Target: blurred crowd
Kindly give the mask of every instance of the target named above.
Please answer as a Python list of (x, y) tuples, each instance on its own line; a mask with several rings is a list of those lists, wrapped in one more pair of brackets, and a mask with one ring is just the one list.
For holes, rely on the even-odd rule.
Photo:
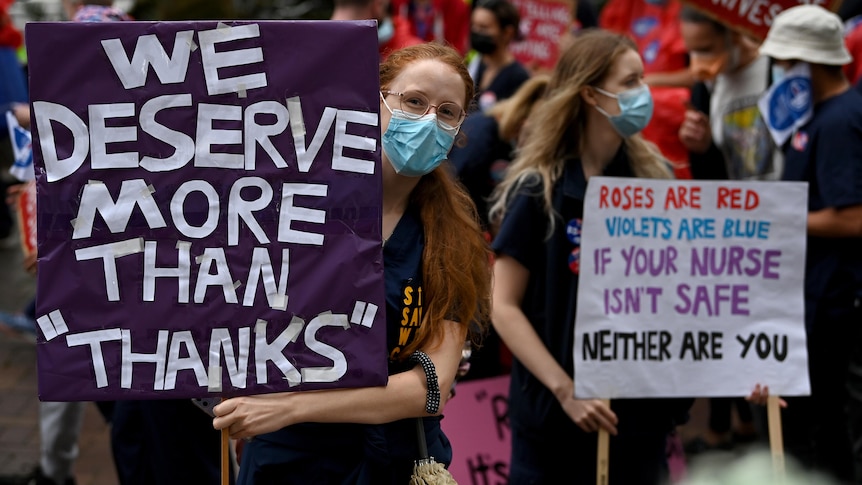
[[(514, 433), (512, 483), (550, 483), (571, 452), (553, 439), (583, 432), (589, 439), (572, 441), (579, 451), (595, 447), (593, 431), (604, 429), (620, 433), (613, 443), (636, 482), (612, 474), (611, 483), (658, 483), (666, 478), (666, 451), (676, 426), (684, 424), (691, 401), (623, 403), (616, 407), (559, 396), (571, 387), (553, 385), (571, 376), (571, 331), (559, 332), (550, 325), (551, 315), (573, 322), (574, 303), (561, 287), (577, 290), (577, 269), (551, 259), (573, 251), (567, 238), (527, 241), (522, 231), (527, 224), (535, 234), (553, 234), (582, 216), (558, 200), (582, 189), (590, 175), (607, 175), (710, 180), (793, 180), (810, 182), (806, 307), (812, 396), (786, 400), (785, 434), (788, 452), (804, 466), (840, 483), (862, 483), (862, 374), (857, 328), (862, 322), (862, 215), (862, 2), (845, 1), (837, 11), (789, 9), (765, 39), (738, 25), (726, 24), (679, 0), (565, 0), (570, 14), (554, 48), (558, 58), (550, 69), (515, 48), (531, 34), (521, 0), (334, 0), (330, 20), (376, 20), (380, 60), (403, 48), (433, 41), (451, 46), (462, 57), (475, 89), (445, 166), (469, 194), (496, 259), (492, 324), (480, 347), (464, 346), (458, 382), (510, 374), (524, 396), (510, 396)], [(121, 484), (217, 483), (219, 435), (208, 416), (186, 401), (142, 402), (100, 403), (105, 418), (112, 426), (112, 449)], [(42, 460), (26, 483), (72, 485), (83, 403), (42, 403)], [(711, 398), (708, 430), (683, 445), (688, 456), (765, 440), (761, 407), (743, 398)], [(0, 0), (0, 111), (14, 113), (23, 127), (30, 124), (23, 36), (7, 13), (14, 0)], [(808, 114), (792, 132), (778, 133), (760, 113), (759, 101), (775, 84), (802, 71), (813, 87)], [(69, 22), (129, 21), (133, 18), (107, 1), (63, 0)], [(6, 326), (36, 334), (32, 302), (22, 302), (20, 314), (0, 314)], [(10, 167), (12, 154), (5, 116), (0, 119), (0, 167)], [(14, 233), (12, 205), (0, 205), (0, 239)], [(625, 417), (664, 427), (616, 428)], [(179, 427), (205, 446), (176, 440)], [(3, 172), (0, 191), (22, 183)], [(587, 56), (608, 60), (606, 65), (589, 65)], [(555, 339), (568, 340), (569, 346), (554, 350)], [(562, 228), (555, 226), (554, 211), (562, 213)]]

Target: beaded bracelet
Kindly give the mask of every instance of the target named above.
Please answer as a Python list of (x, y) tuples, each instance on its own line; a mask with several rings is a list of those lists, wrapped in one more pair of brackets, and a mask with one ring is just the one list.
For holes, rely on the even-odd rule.
[(433, 415), (438, 412), (440, 404), (440, 392), (438, 378), (436, 373), (436, 369), (433, 362), (427, 354), (421, 351), (416, 351), (407, 359), (412, 363), (421, 365), (426, 376), (427, 385), (426, 412)]

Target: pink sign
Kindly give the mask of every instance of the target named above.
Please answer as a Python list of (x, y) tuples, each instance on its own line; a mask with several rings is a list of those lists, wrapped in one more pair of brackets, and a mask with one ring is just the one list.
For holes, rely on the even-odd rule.
[(553, 69), (559, 55), (559, 42), (562, 35), (569, 29), (572, 22), (572, 8), (570, 2), (558, 0), (512, 0), (513, 4), (518, 7), (521, 16), (520, 29), (523, 39), (510, 45), (510, 50), (515, 58), (530, 69), (540, 69), (549, 70)]
[(506, 375), (497, 377), (464, 382), (457, 385), (456, 396), (447, 403), (442, 427), (452, 444), (454, 456), (449, 470), (460, 485), (477, 485), (507, 483), (508, 479), (511, 434), (507, 414), (510, 376)]

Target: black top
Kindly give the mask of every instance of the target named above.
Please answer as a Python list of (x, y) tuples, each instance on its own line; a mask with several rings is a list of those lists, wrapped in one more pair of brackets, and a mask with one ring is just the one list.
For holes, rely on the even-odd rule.
[[(571, 159), (553, 189), (553, 208), (559, 215), (553, 232), (547, 240), (548, 219), (543, 209), (542, 185), (539, 180), (524, 184), (512, 200), (492, 245), (497, 254), (505, 254), (512, 257), (529, 270), (529, 279), (523, 299), (522, 309), (548, 350), (570, 375), (574, 375), (574, 344), (576, 307), (579, 276), (570, 267), (570, 257), (579, 247), (566, 236), (567, 223), (583, 217), (584, 200), (587, 184), (579, 159)], [(555, 437), (570, 442), (573, 438), (595, 447), (595, 435), (584, 433), (563, 411), (554, 395), (516, 359), (513, 363), (509, 407), (511, 425), (543, 438)], [(620, 418), (619, 434), (649, 430), (661, 433), (669, 431), (675, 422), (684, 420), (692, 400), (656, 399), (619, 399), (612, 402), (614, 410)], [(602, 172), (604, 176), (629, 177), (635, 176), (622, 147), (610, 165)]]
[[(826, 208), (839, 208), (862, 204), (862, 94), (850, 88), (845, 93), (828, 99), (815, 106), (813, 118), (793, 135), (785, 147), (785, 163), (784, 180), (809, 182), (808, 211), (816, 211)], [(862, 296), (862, 238), (824, 238), (809, 236), (807, 240), (805, 289), (806, 301), (806, 324), (810, 333), (815, 314), (846, 311)]]
[[(480, 61), (475, 79), (476, 84), (475, 86), (476, 96), (479, 101), (479, 105), (483, 107), (488, 101), (491, 106), (495, 102), (512, 96), (524, 82), (530, 78), (530, 73), (518, 60), (513, 62), (502, 68), (497, 74), (488, 86), (487, 89), (481, 90), (478, 84), (481, 80), (486, 68), (485, 64)], [(494, 98), (489, 100), (485, 100), (488, 97)]]
[(488, 198), (511, 160), (512, 154), (512, 144), (499, 136), (499, 126), (496, 120), (492, 117), (479, 112), (474, 112), (466, 118), (461, 128), (461, 132), (466, 137), (463, 145), (455, 144), (449, 154), (449, 159), (458, 178), (467, 190), (474, 202), (483, 225), (487, 227)]

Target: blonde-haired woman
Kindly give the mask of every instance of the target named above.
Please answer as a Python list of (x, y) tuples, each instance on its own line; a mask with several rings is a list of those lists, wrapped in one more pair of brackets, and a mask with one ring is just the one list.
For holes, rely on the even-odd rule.
[(560, 57), (541, 106), (530, 118), (530, 133), (519, 154), (492, 196), (490, 219), (496, 234), (492, 324), (514, 355), (508, 414), (512, 428), (511, 484), (596, 483), (596, 431), (602, 427), (611, 433), (611, 484), (657, 484), (666, 478), (665, 439), (691, 403), (666, 400), (616, 400), (609, 409), (602, 401), (578, 399), (574, 394), (573, 341), (579, 266), (580, 229), (587, 181), (594, 176), (671, 178), (670, 168), (657, 149), (638, 134), (652, 116), (652, 102), (649, 90), (643, 81), (643, 64), (633, 43), (623, 36), (600, 30), (581, 33)]

